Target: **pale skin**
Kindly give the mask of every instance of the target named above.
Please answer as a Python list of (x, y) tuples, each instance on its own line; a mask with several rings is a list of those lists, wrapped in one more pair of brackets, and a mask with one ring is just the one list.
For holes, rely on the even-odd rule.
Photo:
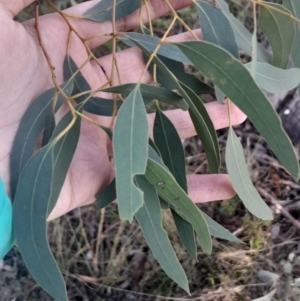
[[(26, 6), (31, 4), (32, 0), (0, 0), (0, 39), (1, 43), (0, 52), (0, 101), (1, 105), (0, 116), (0, 135), (1, 139), (0, 158), (0, 175), (4, 182), (9, 194), (9, 161), (13, 140), (21, 118), (29, 104), (40, 94), (53, 86), (50, 69), (46, 59), (39, 45), (33, 19), (22, 24), (13, 21), (13, 17)], [(93, 203), (95, 199), (95, 194), (105, 187), (114, 177), (114, 169), (109, 160), (111, 145), (106, 135), (102, 130), (83, 120), (79, 142), (76, 152), (58, 201), (49, 218), (50, 220), (58, 217), (75, 208)], [(50, 56), (52, 64), (55, 68), (56, 79), (60, 85), (63, 81), (62, 65), (67, 49), (66, 45), (69, 29), (62, 17), (57, 14), (51, 14), (40, 18), (40, 28), (43, 44)], [(228, 176), (223, 175), (188, 175), (187, 179), (190, 197), (196, 202), (205, 202), (232, 198), (235, 194)], [(122, 83), (128, 83), (138, 81), (145, 67), (141, 52), (137, 49), (130, 49), (116, 53), (118, 61)], [(71, 24), (84, 39), (100, 33), (112, 33), (112, 24), (108, 22), (101, 24), (85, 20), (70, 19)], [(179, 110), (165, 112), (176, 127), (182, 139), (194, 136), (196, 132), (187, 113)], [(227, 127), (229, 123), (226, 105), (222, 105), (216, 102), (212, 102), (206, 106), (216, 129)], [(93, 90), (106, 83), (106, 78), (101, 68), (94, 62), (89, 62), (82, 71)], [(81, 65), (87, 57), (86, 50), (79, 38), (72, 34), (70, 45), (70, 52), (77, 65)], [(149, 0), (150, 15), (153, 19), (168, 13), (169, 9), (163, 0)], [(139, 25), (139, 13), (137, 12), (117, 22), (117, 30), (121, 32), (129, 30)], [(245, 115), (231, 103), (231, 121), (233, 125), (240, 124), (245, 120)], [(80, 15), (98, 1), (90, 1), (71, 8), (67, 13)], [(98, 60), (110, 77), (112, 59), (110, 55)], [(175, 0), (171, 1), (173, 8), (177, 10), (192, 4), (187, 0)], [(109, 126), (110, 122), (109, 118), (90, 115), (88, 117), (103, 125)], [(105, 40), (100, 37), (89, 41), (89, 47), (94, 48), (102, 44)], [(181, 34), (171, 39), (178, 41), (191, 40), (191, 34)], [(145, 84), (151, 81), (151, 75), (145, 72), (141, 79)], [(153, 115), (149, 114), (148, 118), (150, 131), (153, 126)], [(143, 19), (147, 22), (147, 15), (143, 9)], [(195, 33), (200, 37), (200, 31)]]

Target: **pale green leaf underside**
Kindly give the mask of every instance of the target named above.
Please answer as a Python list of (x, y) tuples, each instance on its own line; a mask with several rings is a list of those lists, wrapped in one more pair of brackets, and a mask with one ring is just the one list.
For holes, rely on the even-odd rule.
[(185, 273), (173, 249), (166, 232), (162, 226), (162, 217), (157, 193), (154, 187), (143, 177), (136, 177), (137, 186), (144, 192), (144, 205), (139, 209), (135, 215), (140, 225), (148, 245), (162, 268), (170, 278), (176, 282), (179, 286), (189, 293), (188, 281)]
[[(273, 65), (279, 68), (286, 68), (291, 54), (294, 41), (295, 33), (295, 21), (285, 14), (283, 14), (278, 11), (277, 10), (280, 10), (285, 13), (290, 14), (290, 12), (282, 6), (274, 3), (265, 2), (268, 6), (261, 5), (260, 10), (259, 24), (261, 29), (267, 37), (272, 47), (273, 55)], [(268, 7), (275, 7), (276, 11)]]
[(124, 220), (132, 221), (134, 215), (143, 204), (143, 194), (141, 190), (136, 187), (133, 181), (133, 176), (140, 174), (144, 174), (146, 169), (148, 154), (148, 125), (145, 107), (144, 104), (139, 85), (138, 84), (134, 90), (128, 96), (119, 111), (114, 129), (113, 142), (114, 157), (115, 161), (116, 179), (117, 194), (119, 211), (120, 218)]
[[(271, 65), (266, 63), (259, 63), (259, 61), (256, 65), (256, 69), (255, 80), (258, 86), (267, 91), (271, 93), (276, 93), (290, 90), (298, 86), (300, 82), (300, 69), (296, 68), (293, 68), (285, 70)], [(252, 63), (248, 63), (244, 65), (250, 72)]]
[[(233, 16), (233, 15), (229, 10), (228, 4), (223, 0), (216, 0), (218, 7), (222, 10), (223, 14), (227, 17), (231, 24), (236, 38), (237, 43), (240, 49), (245, 53), (250, 56), (252, 55), (252, 36), (250, 33), (245, 27), (242, 22), (241, 22)], [(270, 60), (270, 56), (266, 51), (261, 44), (257, 44), (257, 60), (261, 62), (269, 62)]]
[(202, 33), (204, 40), (219, 46), (231, 53), (234, 57), (239, 58), (239, 51), (238, 46), (236, 42), (235, 36), (231, 26), (230, 22), (220, 9), (213, 6), (207, 3), (198, 0), (195, 3), (197, 7), (199, 16), (199, 20)]
[[(295, 67), (300, 68), (300, 57), (299, 53), (300, 45), (300, 23), (296, 22), (296, 29), (295, 36), (292, 53), (292, 56)], [(295, 17), (299, 19), (300, 17), (300, 1), (294, 0), (283, 0), (283, 6), (287, 8)]]
[(291, 142), (285, 131), (283, 129), (281, 121), (271, 104), (256, 84), (247, 69), (237, 60), (230, 54), (217, 46), (206, 42), (196, 41), (186, 42), (176, 44), (190, 60), (193, 60), (195, 66), (206, 76), (213, 82), (218, 85), (221, 90), (245, 113), (265, 139), (277, 157), (292, 176), (296, 179), (298, 178), (299, 168), (298, 160)]
[[(85, 12), (82, 16), (84, 18), (99, 22), (111, 21), (112, 20), (113, 12), (113, 5), (114, 1), (112, 0), (102, 0), (96, 4), (91, 8)], [(116, 4), (115, 17), (117, 20), (130, 14), (136, 10), (139, 9), (142, 2), (139, 0), (116, 0)]]
[(273, 216), (272, 212), (265, 202), (260, 196), (251, 181), (245, 160), (242, 146), (238, 138), (230, 126), (228, 138), (226, 146), (226, 152), (225, 156), (227, 169), (233, 187), (240, 198), (243, 202), (246, 208), (254, 215), (264, 220), (272, 220)]

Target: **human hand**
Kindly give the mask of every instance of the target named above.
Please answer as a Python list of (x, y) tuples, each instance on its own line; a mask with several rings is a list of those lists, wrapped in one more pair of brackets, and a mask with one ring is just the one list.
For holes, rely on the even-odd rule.
[[(20, 120), (31, 101), (44, 91), (53, 87), (50, 69), (38, 41), (34, 19), (21, 24), (14, 22), (12, 17), (34, 0), (28, 0), (18, 1), (2, 0), (0, 6), (0, 23), (1, 27), (0, 38), (2, 45), (0, 49), (0, 75), (1, 89), (0, 134), (2, 145), (0, 152), (0, 177), (4, 180), (7, 190), (9, 186), (9, 162), (12, 145)], [(114, 170), (109, 160), (111, 146), (106, 134), (100, 129), (82, 119), (81, 134), (76, 152), (58, 201), (48, 219), (53, 219), (77, 207), (83, 206), (94, 202), (96, 193), (105, 187), (114, 178)], [(40, 17), (39, 26), (43, 44), (49, 55), (52, 64), (55, 68), (56, 79), (59, 84), (63, 83), (63, 61), (66, 55), (66, 45), (69, 33), (69, 29), (62, 17), (57, 14), (51, 14)], [(190, 197), (196, 202), (204, 202), (222, 199), (227, 199), (233, 196), (234, 192), (227, 175), (188, 175), (188, 184)], [(136, 47), (116, 53), (123, 84), (138, 81), (144, 68), (143, 58), (141, 53)], [(112, 26), (111, 22), (99, 23), (78, 19), (69, 19), (72, 25), (84, 40), (98, 33), (112, 33)], [(166, 113), (177, 129), (182, 139), (190, 137), (196, 134), (188, 113), (178, 110), (174, 110)], [(106, 80), (105, 74), (96, 62), (90, 61), (81, 71), (93, 89), (100, 87)], [(216, 129), (228, 126), (227, 107), (216, 102), (206, 105)], [(71, 56), (79, 67), (87, 59), (86, 48), (78, 37), (71, 35), (70, 48)], [(139, 25), (139, 11), (117, 21), (117, 30), (121, 32), (129, 30)], [(148, 0), (152, 19), (161, 16), (169, 12), (169, 8), (163, 0)], [(80, 15), (91, 7), (95, 5), (95, 1), (89, 1), (66, 10), (69, 14)], [(231, 114), (231, 120), (233, 125), (244, 121), (245, 116), (232, 103)], [(99, 58), (99, 62), (108, 76), (110, 76), (112, 60), (112, 55)], [(108, 40), (104, 37), (99, 37), (88, 41), (88, 45), (92, 50)], [(107, 117), (88, 115), (102, 125), (109, 125), (111, 120)], [(179, 9), (192, 3), (186, 0), (171, 1), (174, 8)], [(191, 38), (190, 34), (182, 34), (175, 37), (176, 41), (183, 41)], [(143, 83), (151, 82), (151, 75), (146, 72), (143, 76)], [(149, 114), (150, 130), (153, 125), (154, 116)], [(147, 21), (146, 12), (143, 19)]]

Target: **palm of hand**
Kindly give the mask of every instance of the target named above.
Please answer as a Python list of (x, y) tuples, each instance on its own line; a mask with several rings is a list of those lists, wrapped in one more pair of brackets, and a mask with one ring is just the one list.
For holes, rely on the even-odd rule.
[[(1, 93), (0, 128), (0, 134), (2, 145), (0, 152), (0, 175), (3, 179), (6, 187), (9, 187), (9, 163), (10, 153), (14, 137), (21, 119), (30, 102), (43, 92), (53, 86), (50, 69), (44, 54), (39, 44), (34, 19), (22, 24), (14, 22), (11, 15), (0, 6), (0, 24), (2, 29), (0, 33), (0, 39), (3, 43), (0, 49), (0, 71)], [(61, 215), (74, 208), (94, 202), (94, 195), (111, 181), (114, 175), (113, 169), (108, 157), (111, 147), (106, 134), (100, 129), (82, 120), (81, 134), (76, 152), (58, 201), (56, 206), (50, 216), (51, 219)], [(56, 81), (59, 85), (64, 82), (62, 65), (67, 52), (67, 43), (69, 32), (69, 28), (63, 18), (57, 14), (53, 14), (40, 17), (39, 26), (42, 42), (50, 57), (51, 63), (55, 68)], [(235, 195), (227, 175), (190, 175), (188, 179), (190, 196), (197, 202), (201, 202), (229, 198)], [(123, 83), (134, 82), (138, 81), (144, 68), (142, 55), (138, 49), (131, 49), (116, 53)], [(95, 34), (112, 32), (112, 24), (108, 22), (100, 24), (84, 20), (72, 19), (71, 23), (83, 39), (87, 39)], [(176, 110), (166, 113), (176, 127), (182, 139), (195, 135), (195, 130), (187, 112)], [(100, 88), (107, 80), (103, 71), (95, 61), (90, 61), (81, 71), (93, 89)], [(227, 108), (215, 102), (207, 105), (207, 109), (217, 129), (228, 126)], [(81, 66), (87, 58), (87, 51), (81, 40), (73, 33), (69, 45), (70, 53), (77, 65)], [(170, 10), (163, 0), (148, 0), (152, 18), (166, 14)], [(139, 22), (139, 11), (127, 18), (117, 21), (117, 31), (126, 31), (137, 26)], [(67, 12), (79, 15), (95, 4), (92, 0), (72, 8)], [(109, 78), (111, 70), (112, 55), (97, 59)], [(243, 122), (245, 117), (234, 105), (231, 110), (233, 125)], [(22, 8), (18, 1), (13, 4), (8, 0), (4, 0), (4, 7), (10, 8), (14, 15)], [(91, 49), (100, 45), (106, 41), (105, 36), (88, 41), (88, 45)], [(110, 125), (110, 118), (103, 117), (88, 116), (104, 126)], [(190, 0), (179, 0), (172, 2), (175, 9), (179, 9), (190, 4)], [(178, 41), (191, 39), (191, 35), (183, 34), (174, 38)], [(142, 81), (147, 82), (151, 81), (151, 76), (145, 73)], [(29, 4), (34, 0), (24, 0), (24, 5)], [(149, 114), (149, 120), (153, 125), (153, 115)], [(144, 10), (143, 18), (147, 21), (147, 15)]]

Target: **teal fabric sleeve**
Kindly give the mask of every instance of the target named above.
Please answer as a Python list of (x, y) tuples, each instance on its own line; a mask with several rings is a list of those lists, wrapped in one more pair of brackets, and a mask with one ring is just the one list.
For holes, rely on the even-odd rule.
[(6, 193), (5, 189), (4, 184), (1, 178), (0, 179), (0, 259), (2, 259), (10, 250), (13, 247), (14, 243), (13, 222), (12, 221), (12, 204), (9, 198)]

